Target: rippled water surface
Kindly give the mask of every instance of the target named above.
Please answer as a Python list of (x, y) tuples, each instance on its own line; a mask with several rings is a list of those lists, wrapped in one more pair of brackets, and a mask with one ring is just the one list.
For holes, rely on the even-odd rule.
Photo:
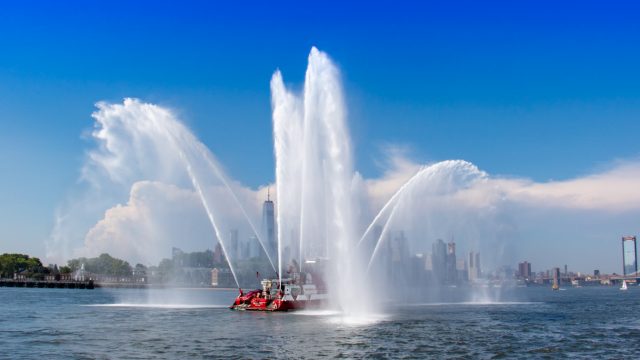
[(550, 358), (574, 357), (595, 358), (640, 358), (640, 287), (635, 287), (626, 292), (613, 288), (580, 288), (554, 292), (546, 288), (527, 288), (505, 289), (495, 301), (470, 301), (464, 296), (451, 296), (457, 301), (415, 303), (398, 306), (389, 305), (379, 313), (364, 317), (345, 317), (335, 311), (306, 311), (295, 313), (258, 313), (229, 311), (227, 306), (235, 296), (235, 292), (204, 290), (88, 290), (0, 288), (1, 315), (0, 320), (0, 358), (86, 359), (135, 358), (440, 358)]

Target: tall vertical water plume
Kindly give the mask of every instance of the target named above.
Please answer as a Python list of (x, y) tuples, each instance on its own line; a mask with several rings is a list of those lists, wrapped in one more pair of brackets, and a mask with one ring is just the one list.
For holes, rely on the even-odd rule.
[[(280, 71), (275, 72), (271, 82), (273, 111), (276, 169), (279, 254), (282, 260), (282, 248), (298, 245), (299, 250), (298, 259), (301, 266), (306, 260), (329, 259), (329, 268), (325, 273), (331, 295), (344, 312), (353, 313), (363, 308), (356, 300), (358, 296), (366, 297), (365, 292), (366, 287), (360, 260), (354, 250), (357, 239), (351, 186), (354, 176), (351, 145), (346, 122), (346, 112), (338, 70), (326, 54), (313, 48), (309, 56), (303, 94), (298, 96), (285, 88)], [(284, 265), (279, 262), (279, 274)]]

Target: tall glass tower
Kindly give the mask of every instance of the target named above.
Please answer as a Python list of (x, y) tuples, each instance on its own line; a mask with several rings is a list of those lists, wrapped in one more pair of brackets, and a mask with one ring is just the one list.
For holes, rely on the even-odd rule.
[(265, 245), (267, 249), (269, 256), (273, 259), (275, 258), (277, 245), (276, 242), (275, 223), (275, 219), (274, 202), (270, 200), (270, 194), (268, 190), (267, 200), (263, 203), (262, 222), (262, 230), (265, 235)]
[(632, 275), (636, 275), (638, 271), (637, 260), (637, 253), (636, 236), (623, 236), (622, 239), (623, 265), (623, 276)]

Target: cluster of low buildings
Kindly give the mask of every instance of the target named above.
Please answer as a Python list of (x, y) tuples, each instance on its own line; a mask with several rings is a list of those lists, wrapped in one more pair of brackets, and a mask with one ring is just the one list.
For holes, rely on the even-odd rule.
[[(485, 285), (489, 283), (497, 284), (510, 284), (516, 286), (532, 286), (539, 285), (550, 286), (554, 284), (565, 286), (588, 286), (617, 284), (623, 280), (633, 283), (639, 279), (637, 268), (635, 238), (628, 236), (622, 238), (623, 248), (623, 275), (613, 274), (604, 274), (595, 269), (592, 274), (569, 271), (566, 264), (563, 268), (557, 267), (543, 271), (533, 272), (531, 262), (525, 261), (518, 264), (517, 270), (507, 265), (491, 271), (482, 271), (480, 252), (472, 251), (460, 255), (456, 253), (456, 244), (453, 240), (446, 242), (441, 239), (435, 240), (431, 246), (431, 252), (410, 254), (409, 243), (404, 231), (393, 232), (389, 231), (382, 243), (382, 248), (375, 262), (379, 276), (390, 276), (390, 281), (395, 283), (402, 282), (417, 286), (444, 285), (452, 286), (465, 284), (470, 285), (478, 284)], [(373, 238), (379, 238), (383, 229), (379, 228), (373, 231)]]
[(594, 270), (592, 274), (585, 274), (578, 272), (569, 271), (566, 264), (563, 269), (559, 267), (533, 273), (531, 264), (527, 261), (520, 262), (515, 277), (520, 284), (531, 285), (537, 285), (562, 284), (574, 286), (592, 286), (603, 285), (607, 286), (624, 281), (632, 283), (636, 283), (640, 277), (638, 273), (636, 236), (622, 236), (622, 274), (602, 274), (599, 269)]
[(629, 274), (627, 276), (616, 274), (603, 274), (597, 269), (590, 274), (586, 274), (579, 272), (569, 271), (566, 264), (563, 268), (556, 267), (542, 271), (534, 272), (531, 269), (531, 263), (524, 261), (518, 264), (518, 270), (514, 275), (519, 285), (534, 286), (548, 286), (555, 284), (566, 286), (608, 286), (616, 284), (623, 280), (634, 283), (636, 282), (636, 276)]

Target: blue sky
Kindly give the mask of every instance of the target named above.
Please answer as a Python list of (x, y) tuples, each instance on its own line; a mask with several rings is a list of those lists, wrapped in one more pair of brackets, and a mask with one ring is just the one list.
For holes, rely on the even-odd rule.
[(314, 45), (331, 55), (342, 71), (350, 115), (351, 132), (356, 146), (356, 168), (369, 178), (380, 175), (379, 161), (387, 145), (407, 146), (410, 156), (421, 162), (461, 158), (492, 174), (523, 177), (541, 181), (578, 177), (609, 166), (616, 159), (637, 159), (640, 128), (640, 25), (637, 20), (638, 6), (630, 2), (558, 2), (548, 1), (496, 2), (429, 2), (419, 5), (394, 1), (370, 4), (312, 3), (300, 8), (293, 2), (249, 2), (214, 4), (207, 2), (152, 2), (82, 1), (59, 4), (24, 1), (0, 5), (0, 251), (22, 251), (42, 255), (42, 243), (51, 230), (54, 209), (74, 187), (88, 142), (81, 134), (91, 128), (95, 101), (118, 101), (129, 96), (171, 107), (218, 157), (235, 179), (254, 187), (274, 180), (271, 132), (269, 80), (275, 68), (281, 69), (287, 82), (301, 87), (309, 49)]

